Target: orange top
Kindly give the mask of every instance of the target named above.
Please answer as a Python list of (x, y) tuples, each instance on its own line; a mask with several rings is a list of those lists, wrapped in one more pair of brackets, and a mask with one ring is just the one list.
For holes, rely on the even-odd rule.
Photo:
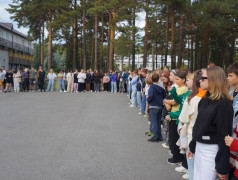
[(197, 95), (196, 96), (201, 98), (206, 94), (207, 90), (203, 90), (202, 88), (199, 88), (199, 91)]

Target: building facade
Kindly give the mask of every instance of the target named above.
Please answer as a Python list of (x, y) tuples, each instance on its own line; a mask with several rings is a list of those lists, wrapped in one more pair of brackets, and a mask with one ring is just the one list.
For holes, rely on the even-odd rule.
[(15, 66), (18, 68), (21, 66), (26, 67), (30, 67), (33, 65), (34, 59), (34, 50), (33, 45), (31, 41), (27, 40), (27, 36), (21, 33), (13, 28), (13, 24), (9, 23), (1, 23), (0, 21), (0, 66), (5, 66), (6, 69)]

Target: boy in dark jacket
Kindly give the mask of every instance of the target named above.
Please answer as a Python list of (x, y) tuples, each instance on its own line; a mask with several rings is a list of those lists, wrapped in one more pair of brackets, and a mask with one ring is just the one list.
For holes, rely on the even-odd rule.
[(150, 140), (149, 138), (148, 141), (153, 142), (160, 142), (158, 141), (162, 140), (161, 127), (161, 121), (162, 111), (163, 101), (166, 96), (166, 93), (164, 89), (158, 85), (159, 77), (159, 75), (155, 73), (155, 74), (152, 75), (152, 79), (153, 83), (149, 88), (147, 101), (149, 104), (149, 113), (151, 124), (151, 130), (153, 134), (153, 136)]

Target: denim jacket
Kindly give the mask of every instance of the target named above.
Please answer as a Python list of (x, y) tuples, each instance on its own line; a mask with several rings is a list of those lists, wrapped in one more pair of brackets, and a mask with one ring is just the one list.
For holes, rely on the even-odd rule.
[[(233, 103), (233, 108), (234, 112), (233, 119), (233, 130), (234, 130), (237, 124), (238, 120), (238, 96), (237, 94), (234, 98)], [(232, 90), (230, 93), (230, 96), (233, 97), (233, 95), (235, 91), (236, 90)]]

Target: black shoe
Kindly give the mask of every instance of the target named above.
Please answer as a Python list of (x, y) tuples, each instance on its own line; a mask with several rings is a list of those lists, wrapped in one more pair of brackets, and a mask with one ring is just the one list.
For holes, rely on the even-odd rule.
[(172, 158), (168, 159), (168, 163), (172, 165), (177, 165), (181, 164), (182, 161), (178, 161), (174, 160), (173, 156)]
[(153, 137), (147, 140), (150, 142), (159, 142), (159, 139), (156, 139)]

